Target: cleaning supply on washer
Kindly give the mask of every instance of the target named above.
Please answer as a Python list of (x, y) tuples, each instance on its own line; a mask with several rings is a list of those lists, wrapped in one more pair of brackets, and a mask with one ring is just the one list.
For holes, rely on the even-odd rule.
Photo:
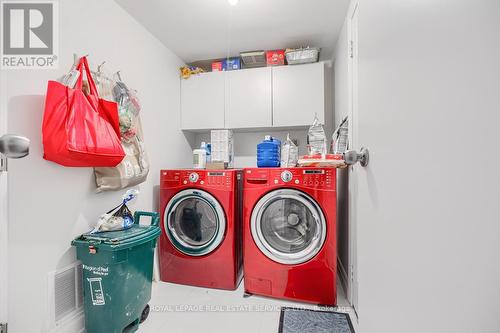
[(346, 116), (342, 121), (334, 132), (332, 136), (332, 153), (335, 155), (341, 155), (347, 151), (348, 147), (348, 117)]
[(123, 195), (121, 204), (104, 214), (100, 216), (98, 222), (95, 227), (90, 233), (91, 234), (109, 231), (116, 231), (128, 229), (132, 226), (134, 222), (133, 215), (129, 208), (128, 208), (126, 204), (138, 196), (139, 191), (135, 189), (130, 189)]
[(327, 143), (326, 136), (324, 131), (323, 126), (319, 121), (316, 114), (315, 118), (313, 123), (309, 129), (307, 139), (309, 155), (319, 155), (324, 156), (327, 152)]
[(206, 146), (206, 163), (210, 163), (211, 161), (211, 143), (207, 143)]
[(202, 141), (200, 148), (198, 149), (194, 149), (193, 152), (193, 167), (196, 169), (204, 169), (206, 165), (207, 154), (206, 143)]
[(263, 141), (257, 145), (257, 167), (280, 167), (280, 153), (281, 143), (279, 139), (274, 138), (271, 136), (267, 135)]
[(281, 148), (281, 167), (294, 167), (297, 165), (298, 159), (298, 148), (295, 144), (290, 138), (289, 134), (287, 134), (287, 138), (285, 142), (283, 144)]
[(224, 168), (232, 168), (234, 159), (234, 142), (233, 131), (225, 129), (223, 130), (211, 130), (211, 161), (214, 162), (221, 162), (221, 163), (217, 163), (219, 169), (222, 162), (223, 167)]

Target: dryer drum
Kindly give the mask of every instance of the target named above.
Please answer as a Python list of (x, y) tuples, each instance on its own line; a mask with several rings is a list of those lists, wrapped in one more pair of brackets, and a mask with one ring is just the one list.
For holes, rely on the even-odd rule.
[(306, 262), (315, 256), (322, 248), (326, 235), (326, 221), (321, 209), (314, 199), (301, 191), (290, 189), (279, 189), (271, 192), (262, 197), (255, 206), (252, 213), (251, 222), (252, 236), (259, 249), (269, 258), (274, 261), (285, 264), (296, 264)]
[(225, 215), (222, 207), (216, 199), (210, 194), (204, 191), (198, 190), (185, 190), (176, 194), (167, 205), (165, 209), (165, 228), (168, 238), (177, 249), (185, 254), (193, 256), (200, 256), (205, 255), (215, 250), (223, 240), (226, 224)]

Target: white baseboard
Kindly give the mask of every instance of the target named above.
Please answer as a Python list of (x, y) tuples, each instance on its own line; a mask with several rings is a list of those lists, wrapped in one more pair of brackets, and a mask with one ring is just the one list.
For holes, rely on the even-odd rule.
[(81, 312), (80, 313), (49, 331), (49, 333), (84, 333), (85, 331), (85, 327), (84, 314), (85, 313)]

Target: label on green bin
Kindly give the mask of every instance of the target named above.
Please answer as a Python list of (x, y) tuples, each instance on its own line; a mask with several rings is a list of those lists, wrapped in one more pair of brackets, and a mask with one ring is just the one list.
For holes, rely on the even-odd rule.
[(105, 266), (91, 266), (83, 264), (82, 267), (85, 270), (93, 274), (94, 275), (104, 276), (108, 276), (109, 272), (109, 267)]
[(88, 282), (89, 282), (93, 305), (105, 305), (105, 301), (104, 294), (102, 286), (102, 278), (87, 278)]

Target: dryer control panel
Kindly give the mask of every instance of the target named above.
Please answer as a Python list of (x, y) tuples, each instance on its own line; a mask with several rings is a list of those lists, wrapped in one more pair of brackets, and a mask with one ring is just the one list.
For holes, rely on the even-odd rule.
[(161, 181), (161, 188), (182, 186), (189, 187), (204, 187), (229, 189), (233, 188), (236, 181), (236, 177), (241, 177), (239, 170), (216, 170), (212, 171), (208, 170), (203, 170), (190, 169), (186, 170), (162, 170), (160, 175)]
[(280, 185), (291, 187), (296, 186), (303, 186), (321, 189), (336, 189), (336, 169), (332, 168), (316, 168), (310, 167), (308, 168), (260, 168), (245, 169), (245, 174), (246, 184), (253, 187), (255, 186)]

